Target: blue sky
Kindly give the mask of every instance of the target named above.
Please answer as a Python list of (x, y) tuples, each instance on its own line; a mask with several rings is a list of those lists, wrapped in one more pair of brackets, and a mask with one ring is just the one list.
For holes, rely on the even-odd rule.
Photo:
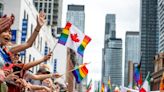
[[(92, 38), (92, 40), (90, 44), (87, 47), (85, 51), (84, 62), (92, 62), (90, 63), (92, 64), (88, 65), (89, 71), (89, 78), (91, 78), (94, 80), (100, 80), (101, 78), (101, 72), (102, 54), (102, 49), (104, 44), (104, 40), (105, 22), (105, 15), (108, 14), (116, 14), (116, 36), (123, 39), (123, 49), (124, 47), (125, 32), (128, 31), (139, 31), (139, 20), (140, 0), (63, 0), (63, 12), (62, 25), (64, 26), (66, 21), (66, 17), (67, 7), (68, 4), (74, 4), (85, 5), (85, 18), (86, 16), (85, 23), (85, 34), (86, 34)], [(122, 60), (124, 63), (124, 50), (123, 53), (123, 60)]]

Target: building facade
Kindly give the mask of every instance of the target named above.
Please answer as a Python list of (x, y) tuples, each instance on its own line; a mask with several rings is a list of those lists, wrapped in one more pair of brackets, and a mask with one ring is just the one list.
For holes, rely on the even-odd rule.
[(33, 0), (35, 6), (38, 12), (42, 10), (43, 11), (46, 13), (47, 23), (47, 24), (52, 26), (55, 27), (53, 26), (61, 27), (61, 23), (62, 13), (62, 6), (63, 0)]
[(119, 39), (115, 37), (115, 14), (107, 14), (106, 17), (105, 30), (104, 47), (102, 53), (103, 51), (102, 61), (103, 59), (102, 64), (102, 79), (101, 81), (107, 86), (108, 84), (107, 83), (110, 77), (111, 83), (113, 87), (122, 85), (122, 39)]
[(159, 34), (158, 24), (157, 7), (157, 0), (141, 0), (141, 14), (140, 18), (141, 16), (140, 25), (140, 52), (142, 52), (142, 55), (141, 68), (143, 80), (145, 79), (148, 72), (149, 70), (152, 74), (154, 67), (152, 60), (153, 61), (154, 59), (154, 55), (155, 57), (156, 53), (158, 53)]
[(139, 32), (129, 31), (126, 32), (125, 41), (125, 64), (124, 68), (125, 66), (124, 70), (125, 68), (124, 73), (124, 85), (127, 87), (129, 83), (133, 82), (133, 79), (132, 81), (128, 81), (128, 73), (129, 69), (128, 64), (129, 61), (132, 61), (132, 63), (138, 63), (140, 58), (140, 49), (139, 45), (140, 47), (139, 42)]
[(158, 0), (158, 11), (159, 25), (159, 52), (164, 52), (164, 37), (163, 39), (164, 33), (164, 11), (163, 13), (164, 7), (164, 0)]
[(102, 81), (107, 87), (107, 83), (109, 79), (109, 76), (113, 87), (114, 88), (116, 86), (121, 86), (122, 84), (122, 40), (120, 39), (114, 38), (110, 38), (110, 40), (108, 44), (109, 44), (109, 47), (104, 49), (104, 60), (103, 64), (104, 62), (103, 66), (104, 64), (103, 71)]
[(153, 62), (155, 66), (154, 68), (154, 72), (152, 74), (152, 78), (153, 80), (151, 82), (152, 89), (153, 91), (158, 90), (159, 90), (161, 80), (162, 76), (162, 75), (164, 72), (164, 53), (159, 53), (159, 54), (155, 56), (155, 60)]
[(65, 19), (73, 24), (79, 29), (83, 32), (84, 32), (85, 26), (85, 9), (84, 5), (68, 5), (67, 18)]
[[(67, 22), (69, 22), (76, 26), (80, 31), (84, 32), (85, 26), (85, 9), (84, 5), (68, 5), (67, 17), (66, 18)], [(68, 62), (67, 65), (67, 71), (69, 71), (69, 69), (73, 69), (75, 65), (79, 65), (83, 63), (83, 60), (81, 56), (77, 54), (74, 54), (76, 53), (72, 50), (68, 48), (67, 52), (69, 57), (67, 57)], [(86, 82), (87, 83), (85, 79), (83, 81), (81, 84), (76, 84), (74, 77), (72, 74), (67, 74), (66, 77), (67, 75), (68, 86), (69, 92), (83, 92), (86, 90), (82, 88), (86, 88), (82, 85), (84, 85), (86, 86)], [(71, 81), (68, 79), (72, 79)]]
[(115, 14), (108, 14), (106, 15), (105, 24), (105, 39), (104, 46), (107, 47), (108, 47), (108, 44), (107, 43), (109, 42), (109, 38), (115, 38), (116, 31), (115, 33), (116, 27), (115, 21), (116, 17), (115, 19)]

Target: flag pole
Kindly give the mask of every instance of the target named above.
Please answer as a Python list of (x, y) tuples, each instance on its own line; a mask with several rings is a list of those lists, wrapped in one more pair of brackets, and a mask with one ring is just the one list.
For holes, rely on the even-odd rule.
[(55, 49), (58, 43), (57, 41), (53, 48), (51, 52), (53, 52)]

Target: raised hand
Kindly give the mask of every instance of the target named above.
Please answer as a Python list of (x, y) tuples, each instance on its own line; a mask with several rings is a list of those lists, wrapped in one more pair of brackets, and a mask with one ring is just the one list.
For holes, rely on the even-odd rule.
[(51, 92), (51, 89), (45, 86), (44, 87), (43, 85), (45, 92)]
[(52, 76), (54, 77), (52, 78), (58, 78), (62, 76), (62, 75), (58, 73), (54, 73)]
[(48, 55), (44, 56), (44, 61), (46, 61), (50, 59), (52, 55), (52, 53), (51, 51)]
[(39, 16), (37, 18), (37, 27), (41, 27), (40, 28), (44, 25), (45, 21), (45, 14), (42, 10), (39, 14)]

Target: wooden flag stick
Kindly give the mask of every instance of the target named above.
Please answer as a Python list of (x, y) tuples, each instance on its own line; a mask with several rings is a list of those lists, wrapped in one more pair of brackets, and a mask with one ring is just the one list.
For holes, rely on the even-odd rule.
[(53, 48), (51, 52), (53, 52), (56, 47), (58, 43), (57, 41)]

